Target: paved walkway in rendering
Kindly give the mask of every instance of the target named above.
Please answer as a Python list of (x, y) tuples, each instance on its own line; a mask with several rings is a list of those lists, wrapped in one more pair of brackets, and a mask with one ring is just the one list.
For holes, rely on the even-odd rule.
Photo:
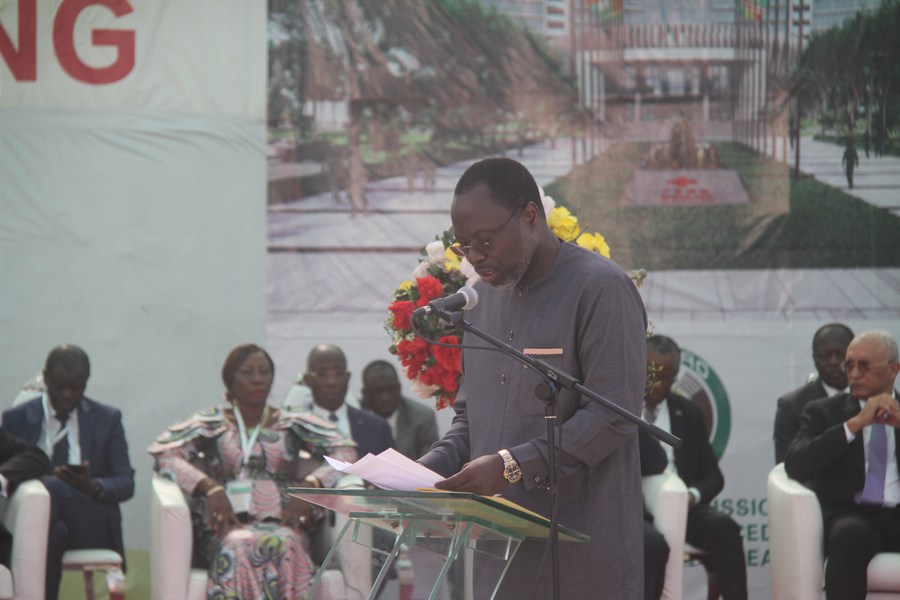
[[(824, 183), (836, 187), (853, 196), (900, 216), (900, 157), (890, 156), (876, 157), (872, 151), (867, 159), (863, 148), (857, 148), (860, 159), (858, 168), (854, 172), (854, 188), (850, 189), (842, 165), (842, 159), (844, 148), (836, 144), (815, 140), (811, 137), (802, 137), (800, 147), (800, 159), (801, 171), (814, 177)], [(790, 165), (794, 165), (794, 151), (788, 148)], [(778, 156), (780, 159), (782, 145), (777, 143)]]

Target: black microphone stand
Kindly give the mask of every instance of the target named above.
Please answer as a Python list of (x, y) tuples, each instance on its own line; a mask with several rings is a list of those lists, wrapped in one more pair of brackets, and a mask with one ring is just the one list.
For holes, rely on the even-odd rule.
[(550, 501), (550, 539), (552, 568), (553, 600), (560, 600), (558, 519), (557, 510), (558, 488), (558, 465), (555, 445), (555, 428), (557, 424), (557, 395), (559, 387), (576, 391), (630, 421), (659, 440), (675, 448), (680, 447), (682, 440), (652, 424), (645, 422), (641, 418), (585, 387), (574, 377), (546, 362), (528, 355), (508, 344), (479, 329), (464, 319), (462, 312), (449, 312), (438, 308), (432, 312), (439, 317), (486, 341), (500, 351), (532, 369), (542, 377), (546, 383), (538, 384), (535, 389), (536, 396), (546, 403), (545, 416), (547, 424), (548, 448), (548, 473)]

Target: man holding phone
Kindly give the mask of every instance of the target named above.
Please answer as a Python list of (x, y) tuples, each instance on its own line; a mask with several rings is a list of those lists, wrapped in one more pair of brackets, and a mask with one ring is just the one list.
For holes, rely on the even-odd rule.
[(43, 375), (45, 390), (43, 394), (5, 411), (2, 417), (2, 429), (42, 448), (53, 464), (53, 475), (43, 480), (51, 496), (51, 509), (47, 559), (47, 577), (46, 599), (53, 600), (58, 597), (62, 557), (66, 550), (85, 548), (109, 548), (124, 556), (119, 503), (132, 497), (134, 490), (134, 471), (130, 465), (120, 411), (83, 396), (91, 370), (87, 354), (79, 346), (64, 344), (52, 349), (47, 358)]

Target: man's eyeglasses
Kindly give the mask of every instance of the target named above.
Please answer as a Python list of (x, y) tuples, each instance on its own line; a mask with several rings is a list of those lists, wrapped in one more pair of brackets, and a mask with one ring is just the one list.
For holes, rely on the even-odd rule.
[(520, 212), (525, 208), (521, 207), (513, 212), (503, 224), (487, 237), (483, 239), (473, 239), (468, 245), (463, 245), (459, 242), (455, 242), (449, 247), (452, 252), (461, 258), (465, 257), (474, 249), (483, 254), (487, 253), (491, 248), (491, 242), (512, 220)]
[(883, 366), (891, 364), (894, 361), (885, 361), (872, 363), (866, 360), (861, 360), (857, 361), (853, 360), (846, 360), (841, 363), (841, 367), (844, 372), (848, 374), (856, 369), (858, 369), (861, 374), (868, 372), (871, 368)]
[(310, 371), (305, 374), (315, 380), (323, 381), (329, 379), (336, 380), (340, 380), (349, 375), (349, 371)]

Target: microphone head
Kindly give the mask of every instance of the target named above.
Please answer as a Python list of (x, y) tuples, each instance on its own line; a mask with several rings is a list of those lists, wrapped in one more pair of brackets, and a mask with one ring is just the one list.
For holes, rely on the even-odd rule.
[(468, 310), (476, 306), (478, 302), (478, 296), (477, 292), (472, 287), (465, 286), (459, 289), (459, 293), (463, 294), (466, 298), (466, 303), (460, 308), (463, 310)]

